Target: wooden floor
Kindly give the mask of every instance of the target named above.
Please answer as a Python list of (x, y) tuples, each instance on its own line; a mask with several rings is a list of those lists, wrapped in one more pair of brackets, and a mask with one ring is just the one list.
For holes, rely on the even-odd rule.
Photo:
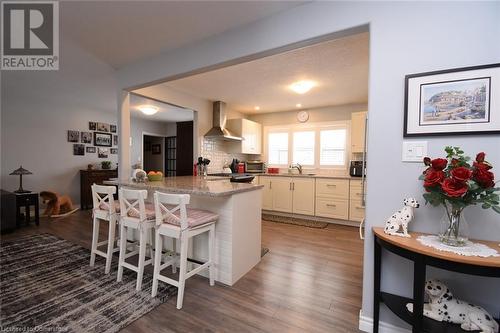
[[(327, 229), (315, 229), (263, 221), (263, 246), (270, 249), (259, 264), (233, 286), (229, 287), (218, 284), (214, 287), (210, 287), (206, 278), (195, 276), (187, 280), (183, 309), (175, 310), (175, 297), (139, 319), (120, 332), (309, 332), (357, 332), (359, 310), (361, 306), (362, 280), (363, 243), (359, 240), (357, 228), (329, 224)], [(91, 241), (91, 221), (90, 212), (76, 212), (71, 216), (52, 221), (42, 220), (39, 227), (32, 226), (23, 228), (11, 234), (2, 235), (2, 241), (28, 234), (47, 232), (89, 248)], [(104, 238), (106, 223), (101, 230)]]

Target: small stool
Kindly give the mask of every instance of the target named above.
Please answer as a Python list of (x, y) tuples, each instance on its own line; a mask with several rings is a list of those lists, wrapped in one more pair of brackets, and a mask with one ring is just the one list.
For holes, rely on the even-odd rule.
[[(93, 231), (91, 251), (90, 266), (94, 267), (96, 254), (106, 259), (105, 270), (105, 274), (108, 274), (110, 271), (113, 253), (119, 251), (118, 247), (114, 248), (116, 225), (118, 218), (119, 207), (112, 196), (116, 193), (116, 187), (112, 186), (105, 186), (93, 184), (91, 187), (93, 200)], [(108, 221), (109, 225), (108, 234), (108, 238), (106, 241), (98, 242), (99, 232), (100, 220)], [(97, 247), (107, 244), (107, 252), (100, 251)]]
[[(152, 244), (154, 232), (155, 218), (154, 207), (145, 203), (147, 196), (147, 190), (139, 190), (119, 189), (120, 215), (120, 249), (117, 280), (119, 283), (122, 279), (124, 267), (137, 272), (137, 277), (136, 290), (141, 291), (144, 267), (149, 264), (153, 264), (154, 253)], [(127, 229), (139, 230), (139, 251), (135, 250), (127, 253)], [(137, 254), (139, 255), (138, 262), (138, 267), (126, 262), (126, 259)], [(150, 248), (150, 259), (145, 260), (148, 243)]]
[[(185, 280), (203, 270), (209, 268), (209, 283), (213, 287), (215, 276), (214, 258), (215, 252), (215, 223), (218, 218), (218, 214), (203, 210), (185, 208), (190, 201), (190, 196), (186, 194), (169, 194), (157, 192), (154, 195), (156, 221), (155, 244), (156, 248), (154, 266), (152, 293), (153, 298), (157, 295), (158, 284), (158, 280), (178, 287), (177, 304), (177, 309), (182, 309)], [(189, 239), (205, 232), (209, 232), (209, 238), (208, 247), (209, 257), (207, 262), (187, 272), (188, 246)], [(161, 270), (171, 265), (174, 272), (176, 268), (177, 255), (173, 256), (162, 264), (162, 246), (163, 236), (171, 237), (180, 241), (180, 263), (179, 280), (177, 281), (160, 274)]]

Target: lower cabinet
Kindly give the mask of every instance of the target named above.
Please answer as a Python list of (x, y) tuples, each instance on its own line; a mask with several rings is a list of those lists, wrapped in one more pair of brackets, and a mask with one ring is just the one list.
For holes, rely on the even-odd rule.
[(311, 178), (293, 178), (292, 182), (293, 202), (293, 213), (307, 215), (315, 215), (315, 200), (314, 196), (315, 190), (315, 179)]
[(338, 219), (348, 220), (349, 215), (349, 201), (346, 199), (336, 199), (321, 197), (316, 197), (316, 216)]
[(271, 176), (259, 176), (259, 183), (264, 186), (262, 194), (262, 207), (264, 210), (305, 215), (343, 220), (360, 221), (364, 218), (365, 210), (362, 204), (362, 189), (361, 182), (357, 180), (334, 178), (293, 177)]
[(292, 213), (293, 201), (291, 186), (291, 179), (287, 177), (276, 177), (272, 181), (273, 203), (273, 210), (275, 211)]
[(314, 178), (287, 177), (275, 176), (266, 177), (265, 175), (260, 177), (260, 184), (264, 186), (262, 207), (266, 210), (307, 215), (314, 215), (314, 204), (315, 182)]

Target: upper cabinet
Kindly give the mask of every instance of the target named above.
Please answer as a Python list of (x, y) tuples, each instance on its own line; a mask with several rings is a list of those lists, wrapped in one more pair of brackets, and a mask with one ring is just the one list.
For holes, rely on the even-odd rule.
[(242, 141), (234, 144), (236, 148), (234, 152), (238, 153), (249, 154), (262, 154), (262, 125), (256, 122), (251, 121), (246, 119), (229, 119), (226, 124), (227, 128), (237, 135), (241, 136), (243, 139)]
[(365, 139), (366, 132), (365, 132), (367, 112), (355, 112), (357, 113), (352, 113), (351, 118), (351, 153), (361, 153), (364, 151)]

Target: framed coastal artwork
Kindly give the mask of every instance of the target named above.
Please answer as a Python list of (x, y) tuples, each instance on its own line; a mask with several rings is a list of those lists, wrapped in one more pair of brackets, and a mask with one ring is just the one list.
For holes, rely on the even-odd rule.
[(404, 126), (404, 137), (448, 135), (457, 135), (500, 134), (500, 64), (494, 64), (407, 75), (405, 79), (405, 103)]

